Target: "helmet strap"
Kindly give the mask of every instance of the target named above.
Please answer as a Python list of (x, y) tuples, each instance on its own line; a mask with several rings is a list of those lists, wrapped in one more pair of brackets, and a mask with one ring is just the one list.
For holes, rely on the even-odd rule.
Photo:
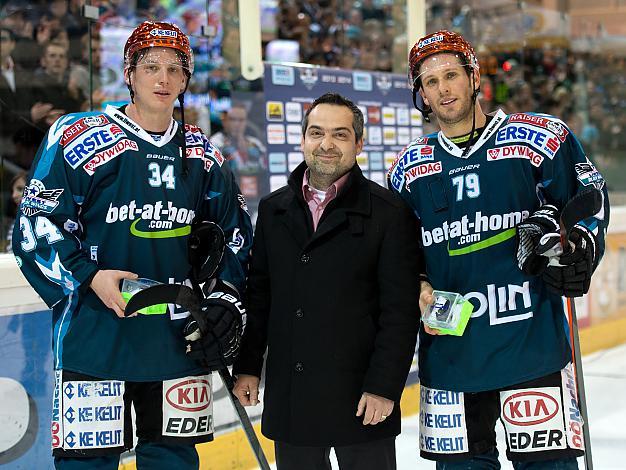
[(184, 91), (178, 95), (178, 99), (180, 106), (181, 117), (182, 139), (182, 145), (181, 149), (182, 157), (182, 172), (184, 178), (188, 175), (188, 166), (187, 157), (186, 138), (185, 121), (184, 112), (184, 93), (187, 87), (186, 86)]
[(471, 76), (471, 86), (473, 90), (471, 97), (472, 126), (469, 139), (465, 148), (462, 154), (462, 158), (464, 158), (468, 155), (471, 148), (475, 142), (475, 136), (474, 136), (476, 120), (476, 101), (478, 94), (480, 90), (475, 88), (475, 81), (474, 74), (472, 71)]
[(417, 95), (419, 91), (414, 88), (413, 87), (412, 96), (414, 107), (422, 114), (424, 122), (430, 122), (430, 119), (429, 114), (431, 113), (431, 109), (429, 106), (425, 106), (423, 110), (418, 106), (417, 101)]
[(131, 75), (130, 70), (129, 68), (128, 77), (128, 82), (127, 87), (129, 91), (131, 102), (132, 103), (134, 104), (134, 98), (135, 94), (132, 88)]

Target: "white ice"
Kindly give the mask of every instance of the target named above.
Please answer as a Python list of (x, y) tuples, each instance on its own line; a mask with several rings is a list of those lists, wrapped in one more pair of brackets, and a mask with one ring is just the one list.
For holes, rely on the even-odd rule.
[[(600, 470), (626, 470), (626, 344), (615, 348), (602, 351), (583, 357), (583, 366), (592, 444), (592, 452), (594, 468)], [(420, 458), (418, 448), (418, 414), (404, 418), (402, 432), (397, 441), (398, 470), (435, 469), (435, 463)], [(503, 469), (512, 469), (511, 464), (506, 460), (505, 451), (504, 432), (500, 424), (497, 429), (500, 458)], [(582, 457), (579, 461), (579, 468), (584, 470), (584, 463)], [(333, 456), (333, 469), (339, 469)], [(276, 468), (275, 463), (272, 468)]]

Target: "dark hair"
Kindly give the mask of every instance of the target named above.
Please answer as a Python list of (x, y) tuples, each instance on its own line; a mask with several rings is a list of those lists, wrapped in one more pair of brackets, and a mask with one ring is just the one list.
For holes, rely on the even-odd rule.
[(315, 107), (321, 104), (328, 104), (347, 107), (353, 113), (353, 120), (352, 124), (355, 135), (356, 142), (360, 141), (363, 137), (364, 121), (363, 115), (361, 111), (353, 102), (339, 94), (335, 93), (325, 93), (313, 101), (310, 107), (305, 113), (302, 124), (302, 134), (305, 135), (308, 125), (308, 119), (309, 115)]

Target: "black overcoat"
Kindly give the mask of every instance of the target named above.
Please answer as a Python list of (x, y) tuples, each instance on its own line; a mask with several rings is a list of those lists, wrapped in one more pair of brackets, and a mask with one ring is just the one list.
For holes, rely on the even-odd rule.
[[(267, 349), (262, 433), (271, 439), (302, 446), (343, 446), (395, 436), (400, 432), (399, 401), (412, 360), (419, 323), (418, 236), (413, 215), (396, 195), (365, 178), (355, 164), (343, 189), (325, 210), (316, 231), (312, 227), (312, 219), (301, 189), (306, 164), (302, 163), (290, 176), (289, 185), (270, 194), (260, 202), (252, 255), (247, 297), (248, 319), (240, 356), (235, 365), (235, 372), (261, 377), (264, 353)], [(383, 423), (366, 426), (355, 416), (358, 402), (364, 391), (395, 400), (394, 412)]]

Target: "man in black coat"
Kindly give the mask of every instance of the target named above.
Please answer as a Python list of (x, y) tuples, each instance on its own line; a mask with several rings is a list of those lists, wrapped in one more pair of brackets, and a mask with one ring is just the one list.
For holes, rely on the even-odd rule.
[(399, 402), (414, 352), (419, 321), (418, 290), (419, 254), (414, 217), (391, 192), (366, 179), (355, 162), (363, 146), (363, 115), (355, 104), (336, 94), (328, 93), (315, 100), (305, 115), (301, 146), (306, 160), (290, 175), (289, 184), (261, 200), (253, 245), (248, 290), (248, 321), (239, 358), (233, 369), (238, 378), (234, 392), (244, 406), (257, 404), (264, 354), (267, 347), (265, 402), (262, 423), (262, 434), (275, 441), (278, 470), (330, 470), (329, 453), (333, 446), (341, 469), (380, 470), (395, 469), (395, 438), (400, 432), (401, 416)]

